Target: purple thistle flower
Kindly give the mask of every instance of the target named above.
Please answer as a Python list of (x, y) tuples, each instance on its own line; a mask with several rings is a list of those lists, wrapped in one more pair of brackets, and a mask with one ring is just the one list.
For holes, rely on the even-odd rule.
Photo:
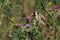
[(27, 29), (28, 28), (30, 27), (30, 24), (27, 24), (25, 25)]
[(60, 19), (60, 13), (57, 14), (57, 19)]
[(26, 20), (30, 21), (29, 20), (31, 19), (30, 16), (26, 16)]
[(58, 9), (58, 5), (54, 5), (54, 9)]
[(18, 27), (21, 27), (23, 25), (20, 23), (19, 22)]

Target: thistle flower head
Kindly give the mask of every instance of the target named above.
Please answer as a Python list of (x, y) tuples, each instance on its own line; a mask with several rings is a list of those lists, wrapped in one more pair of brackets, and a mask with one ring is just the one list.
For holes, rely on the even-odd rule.
[(27, 29), (28, 28), (30, 27), (30, 24), (27, 24), (25, 25)]
[(60, 13), (57, 14), (57, 19), (59, 19), (60, 21)]
[(19, 22), (18, 27), (21, 27), (23, 25), (20, 23)]
[(30, 21), (29, 20), (31, 19), (30, 16), (26, 16), (26, 20)]
[(29, 31), (31, 30), (27, 30), (27, 37), (30, 37), (31, 32)]
[(58, 9), (58, 5), (54, 5), (53, 9), (54, 7), (54, 9)]

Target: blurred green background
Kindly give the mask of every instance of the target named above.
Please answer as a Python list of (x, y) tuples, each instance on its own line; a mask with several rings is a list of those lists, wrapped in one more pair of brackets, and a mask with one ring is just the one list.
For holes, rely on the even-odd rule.
[[(60, 0), (0, 0), (0, 40), (9, 40), (9, 38), (7, 36), (9, 31), (13, 29), (13, 25), (21, 22), (22, 23), (23, 23), (25, 22), (21, 21), (24, 16), (25, 18), (25, 15), (30, 15), (31, 17), (31, 13), (36, 10), (36, 11), (41, 12), (42, 12), (43, 16), (44, 15), (46, 14), (46, 10), (45, 12), (43, 8), (46, 8), (48, 4), (48, 7), (50, 7), (54, 5), (55, 4), (59, 6), (60, 7), (60, 1)], [(56, 39), (54, 39), (54, 34), (54, 30), (50, 32), (48, 32), (52, 34), (52, 35), (50, 40), (60, 40), (60, 25), (56, 24), (54, 25), (52, 26), (57, 26), (57, 30), (58, 30), (56, 34), (55, 35), (56, 35)], [(53, 22), (52, 22), (51, 18), (52, 17), (54, 16), (52, 16), (53, 11), (50, 12), (49, 13), (50, 15), (51, 12), (51, 17), (50, 16), (48, 17), (50, 18), (49, 21), (50, 22), (52, 23), (54, 24), (54, 22), (57, 22), (55, 21), (54, 20), (54, 18), (53, 18)], [(51, 2), (53, 4), (50, 5), (47, 3)], [(59, 11), (54, 13), (56, 13), (60, 12), (60, 8), (58, 10)], [(47, 40), (49, 39), (45, 39), (43, 40)], [(54, 27), (51, 28), (54, 29)], [(42, 35), (44, 33), (43, 31)], [(43, 6), (41, 5), (43, 4)], [(41, 3), (42, 1), (42, 4)], [(46, 34), (47, 34), (47, 33), (46, 32)], [(48, 35), (49, 35), (50, 34), (48, 34)], [(34, 40), (35, 40), (35, 39), (34, 38)], [(40, 39), (39, 38), (39, 40), (40, 40)]]

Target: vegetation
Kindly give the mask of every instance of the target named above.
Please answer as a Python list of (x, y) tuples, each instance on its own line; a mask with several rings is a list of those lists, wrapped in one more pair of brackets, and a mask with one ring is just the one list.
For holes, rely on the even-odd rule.
[[(0, 0), (0, 40), (60, 40), (60, 7), (59, 9), (60, 5), (60, 0)], [(36, 15), (36, 13), (37, 12), (40, 14)], [(42, 15), (44, 17), (41, 17)], [(41, 18), (41, 21), (40, 19)]]

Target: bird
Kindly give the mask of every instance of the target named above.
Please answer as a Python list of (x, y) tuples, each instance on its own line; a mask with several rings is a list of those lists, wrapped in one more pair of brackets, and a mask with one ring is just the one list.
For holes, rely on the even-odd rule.
[(39, 23), (39, 24), (46, 25), (50, 25), (46, 16), (43, 15), (43, 14), (36, 11), (35, 10), (32, 14)]

